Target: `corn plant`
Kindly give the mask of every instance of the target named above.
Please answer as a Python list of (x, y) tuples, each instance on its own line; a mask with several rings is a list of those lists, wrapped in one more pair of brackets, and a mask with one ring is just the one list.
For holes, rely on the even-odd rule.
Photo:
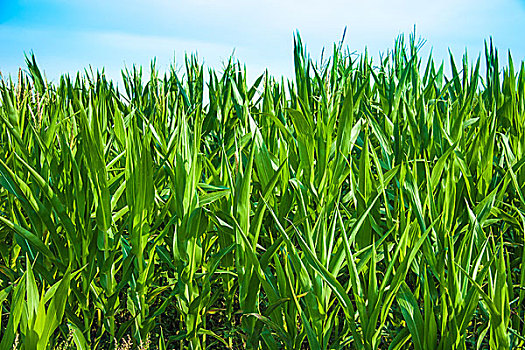
[(485, 52), (474, 60), (450, 55), (449, 72), (431, 56), (420, 58), (421, 43), (414, 35), (398, 37), (393, 48), (375, 62), (366, 51), (358, 56), (336, 43), (329, 57), (314, 63), (297, 33), (294, 39), (294, 77), (274, 79), (267, 71), (251, 82), (244, 67), (231, 57), (221, 69), (206, 69), (195, 54), (161, 74), (152, 61), (149, 73), (136, 66), (123, 70), (120, 84), (109, 80), (103, 71), (88, 71), (49, 82), (31, 55), (17, 77), (0, 80), (0, 349), (30, 349), (75, 348), (82, 349), (157, 348), (304, 349), (517, 349), (525, 346), (525, 273), (521, 268), (525, 258), (525, 63), (515, 66), (510, 52), (504, 66), (491, 40), (485, 44)]

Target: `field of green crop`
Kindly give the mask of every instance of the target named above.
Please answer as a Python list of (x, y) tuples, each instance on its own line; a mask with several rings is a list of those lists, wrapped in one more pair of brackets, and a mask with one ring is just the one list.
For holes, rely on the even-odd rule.
[(18, 79), (0, 79), (0, 349), (416, 349), (519, 349), (525, 345), (525, 248), (525, 64), (516, 70), (509, 53), (507, 64), (500, 66), (496, 49), (489, 43), (480, 59), (451, 59), (447, 66), (418, 56), (418, 42), (399, 38), (390, 53), (374, 64), (367, 54), (355, 56), (335, 45), (329, 59), (313, 63), (297, 35), (294, 48), (295, 78), (277, 80), (265, 73), (249, 85), (243, 67), (232, 60), (221, 69), (206, 71), (195, 56), (188, 56), (183, 67), (160, 76), (154, 66), (147, 75), (137, 68), (125, 70), (119, 87), (100, 72), (61, 77), (56, 83), (48, 83), (31, 55)]

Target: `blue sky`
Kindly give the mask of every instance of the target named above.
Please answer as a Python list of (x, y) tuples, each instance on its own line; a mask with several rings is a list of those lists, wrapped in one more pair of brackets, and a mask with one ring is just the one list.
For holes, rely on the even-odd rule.
[(190, 1), (144, 0), (45, 0), (0, 0), (0, 70), (4, 76), (16, 74), (18, 67), (24, 66), (24, 53), (33, 50), (48, 79), (56, 80), (61, 73), (78, 71), (90, 65), (96, 68), (104, 67), (110, 76), (119, 78), (120, 69), (134, 63), (148, 66), (151, 59), (156, 56), (159, 69), (166, 69), (174, 59), (181, 64), (185, 52), (197, 51), (206, 65), (219, 68), (235, 49), (235, 57), (245, 63), (252, 78), (267, 69), (274, 75), (291, 75), (293, 66), (293, 32), (298, 29), (312, 56), (318, 58), (323, 46), (330, 48), (332, 44), (340, 39), (343, 29), (347, 27), (346, 45), (360, 53), (366, 45), (373, 55), (391, 48), (396, 36), (401, 33), (411, 33), (415, 24), (419, 35), (426, 40), (426, 53), (432, 46), (435, 57), (446, 58), (449, 47), (456, 55), (461, 55), (466, 47), (472, 60), (482, 51), (484, 40), (492, 36), (506, 63), (506, 51), (510, 48), (515, 61), (525, 60), (525, 42), (522, 38), (525, 28), (525, 3), (517, 0), (444, 0), (440, 1), (394, 0), (345, 1), (339, 0), (312, 1), (266, 0), (194, 0)]

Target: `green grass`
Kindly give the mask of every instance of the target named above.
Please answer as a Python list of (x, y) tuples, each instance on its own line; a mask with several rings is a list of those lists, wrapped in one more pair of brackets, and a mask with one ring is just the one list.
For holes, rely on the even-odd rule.
[(484, 60), (450, 59), (451, 74), (444, 73), (444, 65), (418, 57), (417, 41), (400, 38), (381, 62), (372, 62), (368, 55), (352, 56), (335, 44), (331, 58), (319, 63), (311, 62), (297, 34), (294, 47), (295, 79), (279, 81), (264, 73), (250, 86), (241, 65), (231, 60), (221, 71), (205, 70), (194, 56), (187, 57), (182, 73), (173, 69), (161, 77), (153, 65), (148, 78), (139, 68), (123, 71), (123, 84), (118, 87), (100, 72), (61, 77), (55, 85), (46, 81), (32, 56), (17, 81), (0, 80), (0, 349), (69, 349), (122, 349), (129, 336), (135, 348), (183, 349), (225, 348), (276, 349), (518, 349), (525, 345), (525, 271), (521, 268), (525, 258), (525, 65), (515, 69), (509, 53), (507, 66), (500, 66), (497, 50), (487, 43)]

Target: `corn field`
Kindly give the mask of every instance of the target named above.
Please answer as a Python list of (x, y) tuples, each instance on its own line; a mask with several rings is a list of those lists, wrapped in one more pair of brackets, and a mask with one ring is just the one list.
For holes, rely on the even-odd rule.
[(266, 72), (249, 85), (243, 65), (231, 59), (220, 69), (205, 69), (195, 55), (187, 55), (182, 67), (160, 75), (153, 62), (147, 75), (138, 66), (123, 71), (119, 86), (100, 72), (89, 71), (48, 83), (32, 55), (18, 77), (0, 79), (0, 349), (437, 349), (516, 349), (525, 347), (525, 248), (525, 64), (516, 69), (509, 52), (507, 65), (500, 66), (498, 53), (491, 41), (485, 44), (485, 52), (472, 62), (466, 55), (456, 63), (450, 54), (450, 72), (432, 58), (420, 57), (420, 44), (414, 37), (397, 39), (393, 48), (376, 63), (366, 53), (355, 55), (335, 44), (331, 56), (314, 63), (297, 34), (293, 50), (294, 79), (275, 79)]

